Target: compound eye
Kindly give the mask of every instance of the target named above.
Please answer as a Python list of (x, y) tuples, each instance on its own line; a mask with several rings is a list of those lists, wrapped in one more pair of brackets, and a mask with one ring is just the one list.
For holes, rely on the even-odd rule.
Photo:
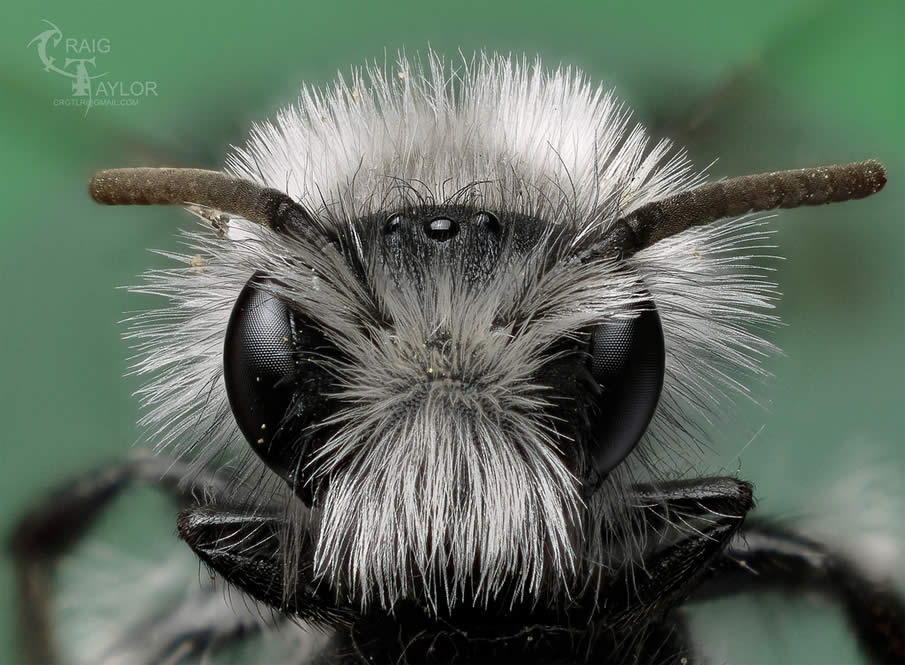
[(239, 428), (254, 451), (269, 468), (284, 480), (308, 503), (310, 488), (300, 476), (306, 454), (327, 435), (319, 425), (337, 408), (330, 396), (335, 390), (332, 376), (322, 361), (337, 357), (337, 348), (328, 342), (318, 327), (301, 311), (290, 307), (267, 290), (268, 279), (257, 272), (239, 294), (230, 317), (224, 343), (224, 379), (230, 405)]
[(263, 289), (260, 274), (255, 274), (240, 293), (231, 313), (224, 344), (224, 379), (231, 408), (241, 431), (253, 448), (267, 446), (278, 431), (292, 403), (295, 385), (296, 357), (294, 350), (294, 315), (283, 302)]
[(594, 434), (594, 443), (590, 452), (594, 467), (601, 476), (609, 472), (631, 452), (646, 430), (653, 416), (662, 390), (665, 368), (665, 349), (660, 317), (651, 301), (639, 306), (638, 315), (598, 326), (591, 332), (588, 365), (590, 372), (601, 388), (596, 411), (591, 417)]

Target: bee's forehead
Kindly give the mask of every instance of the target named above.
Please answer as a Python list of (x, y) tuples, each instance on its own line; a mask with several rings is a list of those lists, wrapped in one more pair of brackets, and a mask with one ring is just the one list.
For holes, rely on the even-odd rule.
[(465, 282), (477, 283), (485, 280), (535, 251), (542, 244), (547, 244), (564, 234), (562, 227), (539, 217), (470, 205), (420, 205), (403, 207), (365, 216), (354, 221), (351, 226), (362, 245), (360, 252), (382, 267), (394, 282), (401, 280), (418, 282), (436, 276), (437, 270), (452, 273)]

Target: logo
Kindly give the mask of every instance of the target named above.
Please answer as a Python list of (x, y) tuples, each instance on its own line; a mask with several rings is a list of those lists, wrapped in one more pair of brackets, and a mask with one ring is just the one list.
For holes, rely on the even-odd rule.
[(111, 53), (111, 41), (107, 38), (64, 38), (62, 31), (56, 25), (45, 19), (49, 28), (35, 36), (28, 44), (29, 49), (34, 45), (45, 72), (50, 72), (71, 79), (71, 93), (69, 97), (61, 97), (53, 100), (54, 106), (65, 107), (85, 107), (85, 114), (94, 106), (136, 106), (143, 98), (158, 96), (157, 81), (141, 80), (124, 81), (112, 79), (107, 71), (95, 73), (98, 68), (98, 61)]

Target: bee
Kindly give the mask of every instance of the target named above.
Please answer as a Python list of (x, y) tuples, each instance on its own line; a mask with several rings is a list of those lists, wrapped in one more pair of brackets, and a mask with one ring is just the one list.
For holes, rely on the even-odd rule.
[[(424, 67), (402, 58), (395, 70), (372, 68), (326, 91), (304, 89), (299, 104), (257, 129), (220, 172), (186, 168), (113, 169), (96, 173), (89, 187), (94, 201), (112, 205), (183, 205), (196, 215), (202, 228), (188, 235), (189, 253), (170, 255), (181, 267), (148, 272), (139, 290), (165, 297), (165, 307), (134, 317), (130, 334), (140, 354), (137, 370), (150, 378), (139, 393), (161, 454), (129, 457), (64, 485), (22, 517), (12, 536), (32, 659), (54, 659), (47, 581), (54, 563), (122, 489), (137, 481), (150, 481), (185, 504), (175, 521), (179, 537), (212, 574), (214, 580), (135, 620), (95, 652), (101, 662), (174, 662), (195, 658), (253, 635), (278, 634), (294, 662), (535, 662), (692, 663), (697, 655), (682, 607), (691, 600), (779, 589), (823, 594), (841, 604), (865, 653), (878, 663), (905, 659), (905, 603), (892, 584), (841, 551), (756, 514), (751, 482), (735, 476), (690, 474), (724, 403), (774, 350), (763, 331), (774, 324), (775, 287), (757, 265), (770, 228), (758, 212), (863, 199), (882, 190), (887, 173), (876, 160), (710, 181), (668, 142), (653, 143), (612, 96), (572, 69), (546, 70), (537, 62), (487, 55), (454, 72), (436, 55)], [(226, 603), (223, 590), (239, 593), (244, 606)]]

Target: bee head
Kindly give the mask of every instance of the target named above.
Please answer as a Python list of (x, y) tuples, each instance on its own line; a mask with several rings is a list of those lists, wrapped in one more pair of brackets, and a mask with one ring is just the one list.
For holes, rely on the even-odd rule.
[[(732, 377), (739, 370), (754, 372), (771, 347), (752, 330), (771, 323), (772, 286), (751, 266), (765, 240), (756, 220), (710, 223), (763, 210), (848, 200), (873, 194), (886, 182), (882, 166), (874, 162), (755, 175), (709, 184), (664, 142), (652, 146), (612, 98), (569, 69), (550, 72), (508, 58), (484, 56), (452, 75), (437, 57), (417, 73), (403, 57), (399, 77), (375, 69), (325, 94), (304, 90), (300, 107), (259, 128), (228, 164), (235, 176), (189, 169), (113, 170), (94, 176), (91, 193), (100, 202), (191, 204), (217, 233), (192, 236), (185, 270), (150, 272), (146, 289), (169, 298), (169, 308), (140, 317), (135, 329), (143, 354), (139, 369), (157, 375), (140, 393), (150, 411), (145, 418), (161, 445), (174, 444), (204, 462), (245, 460), (241, 481), (264, 486), (251, 509), (308, 506), (298, 525), (315, 542), (312, 568), (336, 593), (361, 605), (391, 606), (408, 597), (427, 607), (529, 598), (568, 602), (575, 579), (593, 585), (594, 573), (631, 563), (627, 502), (634, 482), (679, 471), (669, 458), (700, 446), (701, 423), (718, 416), (723, 396), (745, 387)], [(287, 545), (287, 576), (300, 570)], [(423, 187), (429, 196), (399, 195)]]

